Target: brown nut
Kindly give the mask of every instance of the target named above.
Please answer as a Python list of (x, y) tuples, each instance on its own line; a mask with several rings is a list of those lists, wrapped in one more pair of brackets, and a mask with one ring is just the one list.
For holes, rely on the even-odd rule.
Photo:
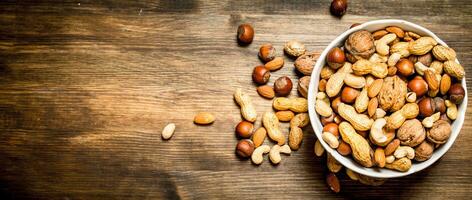
[(336, 116), (336, 115), (334, 112), (331, 116), (327, 117), (321, 117), (321, 122), (323, 126), (328, 124), (334, 122), (334, 120)]
[(450, 101), (455, 104), (460, 104), (463, 100), (465, 95), (465, 91), (461, 84), (460, 83), (456, 83), (451, 86), (448, 92)]
[(253, 132), (254, 126), (251, 122), (245, 121), (241, 121), (235, 128), (237, 136), (241, 138), (250, 138), (252, 136)]
[(342, 51), (339, 47), (335, 47), (328, 52), (327, 58), (327, 62), (329, 66), (333, 69), (337, 69), (343, 66), (346, 60), (346, 59), (343, 49)]
[[(300, 94), (304, 97), (307, 98), (308, 96), (308, 89), (310, 82), (311, 77), (309, 76), (305, 76), (301, 78), (300, 78), (298, 82), (298, 86), (297, 89)], [(323, 89), (324, 88), (320, 88), (318, 89)], [(321, 87), (321, 83), (319, 86)], [(323, 78), (322, 80), (324, 80)], [(323, 90), (319, 90), (321, 91)]]
[(414, 72), (414, 63), (407, 59), (404, 58), (399, 61), (398, 61), (396, 65), (395, 65), (397, 69), (397, 72), (401, 75), (406, 77), (412, 75)]
[[(303, 74), (308, 76), (311, 75), (312, 72), (315, 64), (320, 55), (319, 53), (315, 52), (309, 52), (302, 55), (295, 60), (294, 65), (299, 72)], [(323, 75), (329, 72), (330, 71), (322, 70), (322, 72), (321, 72), (323, 78), (329, 78), (330, 74), (328, 77), (323, 77)], [(335, 72), (331, 72), (332, 75)]]
[(341, 102), (341, 97), (337, 97), (331, 102), (331, 106), (336, 113), (338, 113), (338, 107)]
[(320, 92), (325, 92), (326, 90), (327, 81), (325, 79), (321, 79), (319, 82), (318, 89)]
[(274, 59), (276, 55), (276, 51), (272, 44), (263, 44), (260, 48), (259, 52), (259, 56), (264, 62), (268, 62)]
[(424, 117), (428, 117), (432, 115), (436, 110), (434, 101), (429, 97), (425, 97), (418, 102), (419, 112), (420, 116)]
[(412, 91), (416, 93), (417, 97), (418, 98), (424, 95), (428, 90), (428, 86), (427, 82), (422, 78), (423, 77), (417, 76), (408, 83), (408, 88)]
[(270, 71), (266, 68), (263, 66), (256, 66), (253, 71), (252, 78), (255, 83), (260, 84), (264, 84), (268, 82), (270, 78)]
[(405, 36), (405, 32), (399, 27), (395, 26), (389, 26), (391, 27), (387, 27), (386, 30), (387, 31), (391, 33), (395, 33), (396, 34), (398, 38), (403, 38)]
[(284, 61), (283, 57), (275, 57), (274, 59), (266, 63), (265, 63), (264, 67), (269, 70), (271, 71), (275, 71), (283, 67), (284, 63)]
[(434, 123), (432, 128), (428, 131), (427, 135), (428, 141), (429, 141), (436, 144), (442, 144), (446, 142), (450, 135), (452, 131), (451, 125), (446, 121), (442, 120), (439, 120)]
[(433, 99), (435, 106), (435, 112), (440, 112), (441, 114), (445, 113), (447, 108), (445, 104), (445, 100), (443, 98), (439, 97), (437, 97), (433, 98)]
[(333, 134), (334, 136), (339, 137), (339, 133), (338, 126), (336, 123), (330, 123), (326, 124), (323, 128), (323, 132), (329, 132)]
[(261, 86), (257, 87), (257, 91), (259, 95), (265, 98), (270, 99), (274, 98), (275, 97), (275, 93), (274, 89), (270, 86), (266, 85)]
[(336, 193), (340, 192), (341, 187), (340, 184), (339, 180), (334, 173), (330, 172), (326, 177), (326, 181), (330, 189)]
[(249, 24), (240, 24), (237, 31), (237, 37), (239, 42), (246, 44), (250, 44), (253, 40), (254, 35), (254, 31), (253, 27)]
[(415, 155), (414, 159), (417, 161), (423, 161), (427, 160), (431, 157), (434, 150), (434, 145), (429, 142), (425, 140), (419, 145), (415, 148)]
[(359, 96), (360, 92), (357, 90), (351, 87), (346, 86), (342, 91), (341, 96), (341, 101), (345, 103), (354, 103), (355, 99), (356, 101), (357, 96)]
[(447, 74), (443, 74), (443, 75), (440, 82), (440, 93), (443, 95), (447, 94), (451, 86), (451, 81), (452, 83), (451, 77)]
[(341, 140), (341, 141), (337, 149), (336, 149), (341, 155), (346, 156), (350, 155), (352, 153), (352, 149), (351, 149), (350, 145), (345, 142)]
[(372, 35), (375, 40), (377, 40), (388, 34), (389, 32), (385, 30), (380, 30), (373, 32)]
[(333, 0), (331, 3), (330, 10), (331, 14), (332, 14), (339, 17), (343, 16), (347, 10), (348, 5), (347, 0)]
[(385, 151), (385, 155), (388, 156), (392, 155), (395, 151), (400, 145), (400, 141), (399, 139), (395, 139), (392, 141), (386, 146)]
[(292, 89), (292, 82), (290, 78), (286, 76), (285, 76), (278, 78), (274, 83), (274, 89), (277, 96), (285, 96), (289, 95)]
[(247, 139), (244, 139), (239, 141), (236, 147), (236, 151), (237, 155), (243, 158), (247, 158), (251, 156), (254, 150), (254, 145), (252, 141)]
[(405, 145), (407, 146), (414, 147), (416, 146), (425, 140), (426, 133), (424, 128), (421, 122), (417, 119), (413, 119), (409, 120), (406, 120), (398, 130), (396, 134), (397, 137), (400, 141), (401, 145)]
[[(371, 33), (367, 31), (363, 30), (352, 33), (345, 42), (345, 47), (348, 52), (354, 57), (360, 57), (365, 59), (369, 59), (375, 51), (374, 39)], [(349, 55), (347, 55), (348, 61), (349, 59)]]
[[(422, 55), (417, 57), (417, 62), (420, 62), (426, 66), (430, 66), (433, 61), (433, 57), (431, 53), (426, 53), (428, 54)], [(416, 63), (415, 61), (414, 63)]]

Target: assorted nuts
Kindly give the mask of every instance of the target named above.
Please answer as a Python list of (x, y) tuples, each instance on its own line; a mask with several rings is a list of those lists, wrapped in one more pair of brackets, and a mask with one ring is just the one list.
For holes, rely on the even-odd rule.
[[(321, 69), (320, 78), (320, 85), (325, 84), (324, 90), (320, 89), (316, 97), (315, 110), (320, 116), (323, 127), (321, 139), (344, 156), (351, 156), (356, 162), (365, 167), (374, 167), (391, 169), (402, 172), (408, 171), (414, 162), (420, 162), (430, 159), (435, 149), (449, 140), (452, 130), (451, 124), (457, 117), (457, 107), (465, 97), (465, 90), (461, 83), (465, 73), (464, 68), (456, 61), (456, 53), (453, 49), (439, 44), (433, 38), (421, 36), (412, 32), (406, 32), (399, 27), (391, 26), (371, 33), (364, 30), (357, 31), (348, 36), (343, 47), (336, 47), (330, 50), (326, 57), (326, 66)], [(328, 167), (332, 173), (336, 173), (338, 169), (333, 170), (333, 160), (328, 154)], [(321, 156), (323, 151), (318, 141), (315, 145), (315, 154)], [(334, 123), (334, 118), (340, 116), (340, 124)]]
[(237, 32), (237, 37), (238, 41), (244, 44), (249, 44), (253, 41), (254, 35), (254, 30), (252, 26), (248, 24), (242, 24), (238, 27)]

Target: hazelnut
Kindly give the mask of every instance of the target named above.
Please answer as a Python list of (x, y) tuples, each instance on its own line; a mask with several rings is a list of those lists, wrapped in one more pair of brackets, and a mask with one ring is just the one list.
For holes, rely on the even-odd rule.
[(260, 85), (267, 83), (270, 77), (270, 71), (266, 68), (263, 66), (258, 66), (254, 68), (252, 76), (253, 81), (258, 84), (262, 84)]
[(254, 34), (254, 30), (251, 25), (247, 24), (240, 24), (237, 31), (237, 35), (238, 41), (244, 44), (250, 44), (253, 40)]
[(398, 61), (396, 65), (395, 65), (397, 69), (397, 72), (403, 76), (407, 77), (408, 76), (412, 75), (414, 72), (414, 63), (407, 59), (404, 58), (399, 61)]
[(333, 113), (331, 116), (327, 117), (321, 117), (321, 122), (323, 126), (330, 123), (334, 122), (334, 120), (336, 116), (337, 115)]
[(352, 149), (351, 149), (350, 145), (343, 141), (341, 141), (337, 149), (338, 153), (339, 153), (344, 156), (347, 156), (351, 154), (352, 153)]
[(459, 104), (463, 101), (465, 94), (465, 93), (464, 89), (460, 83), (456, 83), (451, 86), (448, 92), (450, 101), (454, 103), (455, 104)]
[(251, 137), (253, 133), (254, 125), (251, 123), (247, 121), (242, 121), (235, 127), (237, 136), (243, 138), (247, 138)]
[(335, 123), (330, 123), (326, 124), (323, 128), (323, 132), (329, 132), (338, 137), (339, 136), (338, 125)]
[(365, 59), (369, 59), (373, 54), (375, 51), (374, 39), (371, 33), (367, 31), (363, 30), (361, 30), (351, 34), (345, 42), (345, 48), (347, 52), (353, 55), (353, 59), (349, 57), (351, 56), (348, 54), (346, 56), (349, 61), (353, 63), (360, 57)]
[(254, 145), (252, 141), (247, 139), (243, 140), (240, 140), (237, 145), (236, 147), (236, 151), (237, 155), (243, 158), (247, 158), (251, 156), (254, 150)]
[(437, 97), (433, 98), (433, 99), (435, 106), (435, 112), (440, 112), (441, 114), (445, 113), (447, 108), (445, 104), (445, 100), (443, 98), (439, 97)]
[(451, 126), (447, 121), (441, 120), (439, 120), (434, 123), (432, 128), (428, 131), (427, 135), (428, 141), (429, 141), (436, 144), (442, 144), (446, 142), (450, 135), (452, 131)]
[(435, 104), (431, 97), (425, 97), (418, 102), (419, 112), (420, 116), (424, 117), (428, 117), (435, 113), (436, 109), (435, 108)]
[(408, 88), (412, 91), (416, 93), (417, 98), (418, 98), (424, 95), (428, 90), (428, 85), (424, 79), (422, 77), (418, 76), (417, 76), (408, 83)]
[[(308, 89), (311, 77), (309, 76), (305, 76), (301, 78), (300, 78), (298, 82), (298, 86), (297, 89), (300, 94), (304, 97), (307, 98), (308, 96)], [(324, 90), (326, 88), (319, 88)], [(321, 87), (321, 83), (319, 86)], [(322, 80), (324, 80), (323, 78)], [(326, 83), (326, 80), (325, 81)]]
[(337, 97), (331, 102), (331, 106), (336, 113), (338, 113), (338, 107), (341, 102), (341, 97)]
[(354, 103), (357, 97), (360, 93), (359, 91), (351, 87), (346, 86), (342, 91), (341, 96), (341, 100), (342, 102), (350, 104), (350, 103)]
[(433, 145), (429, 142), (425, 140), (419, 145), (415, 148), (415, 155), (414, 159), (417, 161), (423, 161), (427, 160), (431, 157), (434, 150), (435, 149)]
[(298, 41), (293, 40), (286, 43), (284, 47), (284, 52), (293, 57), (298, 57), (302, 55), (306, 52), (306, 49), (304, 44)]
[(274, 89), (277, 96), (285, 96), (289, 95), (292, 89), (292, 82), (290, 78), (286, 76), (285, 76), (278, 78), (274, 83)]
[(421, 122), (417, 119), (413, 119), (409, 120), (406, 120), (398, 130), (396, 134), (397, 138), (401, 141), (401, 145), (406, 145), (412, 147), (416, 146), (425, 140), (425, 136), (426, 136), (425, 130)]
[(330, 67), (334, 69), (337, 69), (343, 66), (346, 60), (346, 59), (343, 49), (342, 51), (339, 47), (335, 47), (328, 52), (327, 58), (327, 62)]
[(260, 48), (259, 52), (259, 56), (264, 62), (268, 62), (272, 60), (276, 57), (276, 51), (272, 44), (263, 44)]
[(348, 3), (347, 5), (347, 0), (333, 0), (331, 4), (330, 9), (331, 14), (332, 14), (336, 16), (340, 17), (344, 15), (347, 9)]

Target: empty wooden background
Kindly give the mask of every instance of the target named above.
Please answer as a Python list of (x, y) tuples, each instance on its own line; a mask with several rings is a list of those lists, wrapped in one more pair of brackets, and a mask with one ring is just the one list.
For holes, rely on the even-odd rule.
[[(334, 194), (324, 185), (324, 159), (314, 157), (312, 151), (315, 138), (312, 128), (306, 128), (302, 147), (275, 167), (266, 161), (259, 167), (253, 165), (247, 160), (239, 160), (234, 153), (236, 140), (233, 130), (240, 117), (239, 110), (232, 98), (233, 91), (239, 86), (251, 94), (260, 113), (271, 109), (270, 101), (258, 97), (250, 76), (252, 68), (260, 63), (256, 55), (259, 44), (270, 42), (282, 53), (282, 46), (288, 40), (297, 39), (305, 43), (309, 50), (320, 51), (333, 39), (348, 28), (352, 23), (387, 18), (405, 19), (422, 25), (430, 29), (455, 49), (468, 74), (472, 74), (472, 2), (468, 0), (443, 1), (431, 0), (403, 0), (393, 1), (371, 0), (350, 0), (348, 12), (341, 20), (329, 14), (329, 1), (283, 0), (264, 1), (240, 0), (201, 1), (197, 0), (139, 1), (7, 1), (0, 2), (0, 191), (3, 198), (68, 199), (218, 199), (341, 198), (469, 199), (472, 186), (472, 144), (470, 109), (460, 136), (446, 155), (429, 169), (407, 177), (391, 180), (379, 187), (364, 186), (341, 175), (342, 193)], [(237, 26), (244, 22), (253, 24), (256, 32), (255, 41), (249, 47), (239, 47), (235, 40)], [(210, 126), (197, 126), (192, 123), (193, 115), (199, 111), (211, 111), (217, 116), (216, 122)], [(283, 69), (272, 74), (271, 84), (278, 76), (289, 75), (296, 83), (297, 79), (291, 60), (287, 58)], [(170, 141), (161, 141), (160, 130), (169, 122), (177, 123), (176, 133)]]

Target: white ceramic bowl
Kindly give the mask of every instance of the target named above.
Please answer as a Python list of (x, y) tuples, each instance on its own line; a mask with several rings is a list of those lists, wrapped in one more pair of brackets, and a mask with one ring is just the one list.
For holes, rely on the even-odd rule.
[[(315, 66), (311, 78), (308, 97), (309, 107), (309, 113), (312, 126), (318, 138), (321, 138), (323, 125), (322, 127), (319, 117), (315, 110), (315, 100), (318, 89), (319, 77), (321, 68), (325, 65), (325, 59), (329, 50), (335, 47), (343, 46), (345, 41), (351, 33), (360, 30), (366, 30), (371, 32), (377, 30), (390, 26), (397, 26), (407, 31), (412, 31), (424, 36), (428, 36), (432, 37), (440, 44), (447, 46), (445, 42), (444, 42), (433, 33), (426, 28), (410, 22), (402, 20), (386, 19), (388, 20), (379, 20), (367, 22), (346, 31), (340, 35), (330, 43), (322, 53)], [(418, 162), (414, 161), (412, 167), (406, 172), (400, 172), (387, 169), (371, 168), (366, 168), (355, 162), (351, 156), (341, 156), (336, 150), (329, 147), (330, 146), (321, 139), (320, 141), (325, 150), (344, 166), (356, 172), (367, 176), (379, 178), (391, 178), (405, 176), (422, 170), (431, 165), (447, 152), (452, 145), (459, 134), (464, 121), (467, 104), (467, 89), (466, 94), (462, 103), (458, 108), (458, 118), (453, 122), (451, 135), (447, 142), (435, 150), (431, 158), (423, 162)], [(462, 85), (466, 90), (466, 83), (465, 78), (462, 81)]]

